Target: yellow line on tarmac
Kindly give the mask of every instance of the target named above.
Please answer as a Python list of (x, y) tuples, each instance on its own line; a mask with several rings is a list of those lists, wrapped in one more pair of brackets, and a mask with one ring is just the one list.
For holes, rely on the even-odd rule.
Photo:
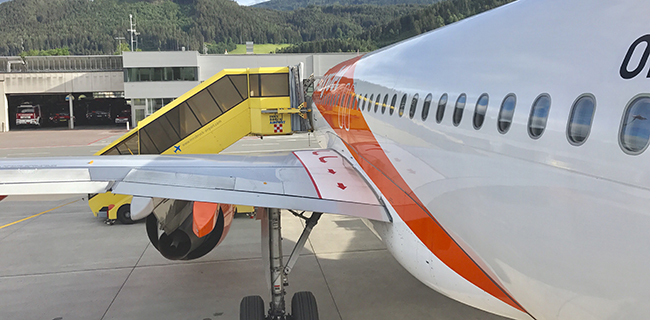
[(56, 207), (42, 212), (31, 216), (14, 222), (1, 226), (0, 225), (0, 229), (11, 226), (24, 221), (34, 218), (41, 215), (55, 210), (60, 208), (71, 204), (77, 202), (81, 200), (79, 199)]

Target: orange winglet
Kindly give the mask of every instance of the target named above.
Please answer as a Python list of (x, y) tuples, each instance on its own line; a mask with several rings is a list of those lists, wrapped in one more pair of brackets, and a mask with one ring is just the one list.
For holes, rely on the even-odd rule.
[(194, 202), (193, 207), (193, 231), (197, 237), (201, 238), (207, 235), (214, 229), (216, 222), (219, 204), (215, 203), (199, 202)]

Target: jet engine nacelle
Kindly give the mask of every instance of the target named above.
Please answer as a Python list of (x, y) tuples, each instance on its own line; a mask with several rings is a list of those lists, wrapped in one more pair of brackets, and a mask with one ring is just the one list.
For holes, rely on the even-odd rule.
[(218, 245), (228, 233), (234, 214), (235, 205), (229, 205), (168, 199), (159, 199), (152, 214), (148, 215), (146, 222), (147, 234), (153, 246), (166, 258), (172, 260), (189, 260), (196, 259), (205, 255)]

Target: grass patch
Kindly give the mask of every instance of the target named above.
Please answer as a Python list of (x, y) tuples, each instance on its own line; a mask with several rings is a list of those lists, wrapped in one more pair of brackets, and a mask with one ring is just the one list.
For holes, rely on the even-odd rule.
[[(278, 49), (284, 48), (290, 46), (290, 44), (254, 44), (253, 50), (255, 54), (263, 54), (274, 53)], [(227, 52), (230, 54), (246, 54), (246, 44), (237, 44), (237, 48), (233, 51)]]

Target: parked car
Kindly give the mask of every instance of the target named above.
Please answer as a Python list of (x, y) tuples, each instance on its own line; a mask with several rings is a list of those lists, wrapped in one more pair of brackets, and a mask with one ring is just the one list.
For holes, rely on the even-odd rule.
[(120, 111), (117, 115), (114, 120), (115, 124), (122, 124), (129, 123), (131, 119), (131, 111), (130, 109), (127, 109)]
[(63, 124), (67, 124), (70, 120), (70, 115), (68, 111), (56, 111), (49, 114), (49, 120), (52, 124), (56, 125)]
[(111, 117), (110, 110), (107, 108), (95, 107), (88, 107), (86, 114), (86, 117), (89, 123), (93, 124), (102, 123), (110, 123), (111, 121)]
[(16, 125), (30, 125), (41, 126), (43, 123), (43, 119), (40, 105), (34, 105), (28, 102), (26, 102), (17, 107), (16, 116)]

